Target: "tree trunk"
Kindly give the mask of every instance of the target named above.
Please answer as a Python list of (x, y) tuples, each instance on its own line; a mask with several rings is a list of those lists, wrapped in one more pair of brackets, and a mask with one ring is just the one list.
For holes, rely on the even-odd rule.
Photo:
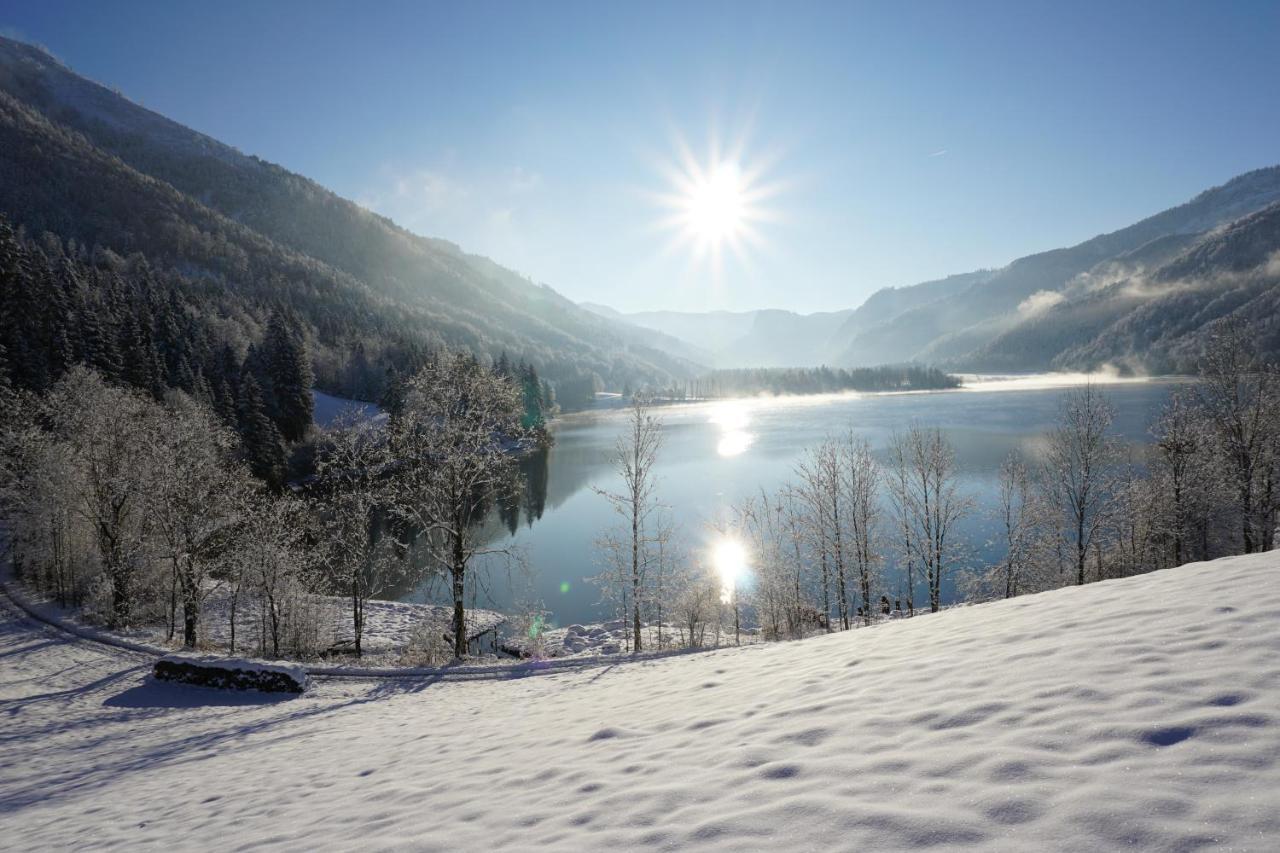
[(1244, 550), (1246, 554), (1253, 553), (1255, 548), (1252, 526), (1252, 516), (1253, 512), (1252, 499), (1251, 477), (1244, 480), (1241, 490), (1242, 533)]
[(826, 633), (832, 633), (830, 606), (830, 588), (829, 569), (825, 547), (825, 543), (822, 543), (821, 564), (823, 595), (824, 617), (824, 629)]
[(198, 640), (198, 624), (199, 610), (198, 603), (188, 596), (183, 603), (184, 629), (184, 646), (188, 648), (195, 648)]
[[(642, 650), (642, 642), (640, 634), (640, 560), (639, 553), (640, 539), (639, 516), (640, 509), (639, 502), (639, 495), (633, 489), (631, 506), (632, 536), (632, 607), (633, 651), (638, 652)], [(639, 442), (636, 441), (636, 470), (639, 471)]]
[(1077, 537), (1076, 541), (1077, 559), (1077, 585), (1084, 585), (1085, 581), (1085, 573), (1087, 553), (1087, 544), (1085, 540), (1084, 528), (1085, 524), (1083, 514), (1077, 514)]
[(353, 580), (352, 589), (353, 619), (354, 647), (357, 658), (362, 657), (362, 638), (364, 618), (363, 603), (359, 588), (358, 581)]
[(178, 568), (176, 559), (175, 559), (171, 576), (171, 580), (168, 633), (167, 637), (167, 641), (172, 641), (176, 632), (177, 589), (178, 587)]
[(459, 660), (465, 657), (467, 650), (464, 595), (465, 591), (465, 562), (461, 535), (461, 531), (456, 531), (453, 540), (452, 590), (453, 596), (454, 657)]
[(238, 586), (236, 590), (233, 594), (229, 606), (229, 631), (230, 653), (234, 655), (236, 646), (236, 616), (239, 592)]

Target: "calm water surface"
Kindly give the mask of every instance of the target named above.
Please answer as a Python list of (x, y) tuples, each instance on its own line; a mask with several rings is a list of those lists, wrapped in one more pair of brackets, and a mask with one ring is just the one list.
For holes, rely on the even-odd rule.
[[(998, 468), (1010, 451), (1018, 450), (1030, 461), (1039, 455), (1045, 433), (1054, 424), (1066, 381), (1027, 380), (984, 383), (956, 391), (884, 395), (851, 395), (740, 400), (674, 405), (655, 409), (663, 422), (663, 442), (657, 466), (658, 496), (678, 522), (678, 537), (689, 550), (705, 550), (711, 522), (727, 516), (730, 506), (764, 489), (772, 492), (796, 479), (794, 471), (805, 449), (830, 435), (850, 429), (869, 440), (881, 459), (892, 433), (913, 423), (941, 428), (956, 448), (963, 490), (975, 498), (978, 506), (959, 532), (973, 549), (975, 565), (1001, 557), (994, 543)], [(519, 545), (528, 568), (511, 573), (500, 558), (483, 558), (482, 582), (474, 592), (476, 605), (507, 609), (542, 602), (559, 624), (607, 619), (597, 588), (584, 579), (600, 572), (594, 544), (600, 533), (621, 520), (595, 489), (621, 490), (609, 458), (627, 415), (622, 409), (570, 414), (554, 424), (555, 446), (542, 457), (526, 461), (527, 493), (521, 507), (495, 514), (486, 525), (486, 536), (497, 546)], [(1104, 390), (1117, 409), (1115, 432), (1138, 448), (1149, 440), (1148, 427), (1178, 379), (1108, 384)], [(892, 597), (902, 594), (896, 565), (887, 553), (884, 590)], [(439, 596), (439, 584), (422, 583), (404, 597), (417, 600)], [(956, 600), (955, 578), (948, 578), (942, 593), (947, 601)]]

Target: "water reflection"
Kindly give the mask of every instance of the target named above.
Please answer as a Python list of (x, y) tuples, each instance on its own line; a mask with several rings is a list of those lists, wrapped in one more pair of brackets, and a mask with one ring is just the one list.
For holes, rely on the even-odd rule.
[[(1007, 389), (998, 394), (964, 391), (883, 395), (849, 395), (672, 405), (658, 410), (663, 422), (663, 443), (656, 470), (658, 496), (680, 525), (674, 545), (682, 545), (687, 554), (709, 556), (710, 523), (728, 516), (730, 507), (762, 489), (772, 491), (793, 480), (799, 454), (828, 434), (852, 429), (857, 437), (867, 439), (882, 462), (891, 433), (914, 422), (939, 427), (956, 448), (964, 491), (976, 499), (979, 510), (957, 532), (971, 547), (974, 564), (995, 560), (998, 529), (992, 513), (998, 501), (997, 470), (1008, 453), (1014, 450), (1032, 464), (1042, 455), (1044, 434), (1056, 422), (1062, 388)], [(594, 541), (619, 519), (592, 489), (621, 490), (609, 458), (625, 419), (625, 412), (592, 412), (563, 417), (555, 426), (556, 443), (550, 450), (522, 461), (525, 486), (484, 521), (483, 534), (491, 545), (524, 549), (528, 573), (510, 570), (502, 559), (493, 559), (476, 574), (490, 577), (467, 594), (481, 606), (510, 606), (535, 600), (543, 603), (561, 624), (595, 621), (605, 616), (596, 586), (583, 580), (600, 572)], [(1138, 449), (1148, 441), (1148, 426), (1171, 390), (1168, 381), (1110, 385), (1104, 389), (1119, 410), (1114, 430)], [(885, 553), (883, 590), (891, 597), (905, 597), (894, 554)], [(946, 579), (943, 600), (955, 600), (954, 578)], [(429, 594), (425, 584), (404, 592), (409, 598)]]
[(735, 539), (726, 537), (722, 539), (713, 546), (711, 562), (720, 581), (722, 602), (729, 603), (735, 598), (739, 586), (744, 580), (749, 568), (747, 552), (742, 543)]
[(731, 457), (741, 455), (749, 448), (755, 436), (746, 430), (749, 423), (748, 402), (743, 400), (733, 400), (714, 403), (709, 421), (721, 431), (717, 446), (717, 454), (721, 457)]

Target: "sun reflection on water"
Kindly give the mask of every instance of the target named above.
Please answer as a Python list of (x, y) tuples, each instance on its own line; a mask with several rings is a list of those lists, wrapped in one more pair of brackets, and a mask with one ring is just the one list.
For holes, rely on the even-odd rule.
[(728, 603), (733, 600), (739, 583), (743, 580), (748, 568), (748, 560), (746, 550), (738, 540), (726, 537), (714, 545), (712, 552), (712, 564), (720, 580), (722, 601)]
[(748, 449), (754, 440), (754, 435), (746, 430), (749, 423), (749, 416), (747, 406), (742, 401), (726, 401), (715, 405), (709, 421), (720, 429), (720, 435), (717, 445), (717, 455), (727, 458), (740, 455)]

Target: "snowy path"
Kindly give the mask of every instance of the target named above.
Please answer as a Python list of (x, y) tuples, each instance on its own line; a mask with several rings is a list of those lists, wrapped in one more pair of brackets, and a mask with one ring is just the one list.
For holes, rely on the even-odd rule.
[(1223, 561), (890, 624), (871, 631), (519, 679), (460, 682), (326, 680), (300, 699), (274, 700), (147, 684), (141, 657), (47, 632), (5, 607), (0, 615), (0, 848), (140, 847), (233, 849), (259, 842), (307, 850), (411, 846), (417, 849), (819, 849), (945, 847), (995, 849), (1280, 850), (1280, 557), (1267, 555)]

